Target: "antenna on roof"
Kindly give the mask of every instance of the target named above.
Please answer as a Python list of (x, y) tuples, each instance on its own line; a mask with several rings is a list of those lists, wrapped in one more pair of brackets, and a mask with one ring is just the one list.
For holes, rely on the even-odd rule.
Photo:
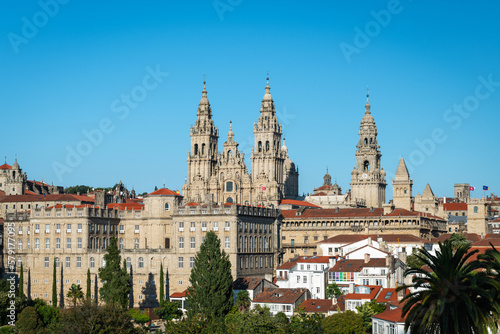
[(165, 188), (165, 179), (163, 179), (163, 188)]

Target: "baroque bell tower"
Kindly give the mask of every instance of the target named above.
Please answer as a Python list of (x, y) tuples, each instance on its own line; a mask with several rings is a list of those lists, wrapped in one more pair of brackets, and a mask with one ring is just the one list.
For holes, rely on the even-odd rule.
[(212, 113), (206, 90), (206, 82), (204, 81), (204, 85), (195, 123), (194, 127), (192, 126), (190, 130), (191, 144), (191, 148), (188, 153), (188, 178), (187, 182), (183, 187), (184, 196), (189, 200), (198, 201), (206, 200), (207, 190), (211, 177), (215, 175), (218, 164), (218, 141), (219, 133), (212, 118)]
[(385, 171), (381, 167), (381, 156), (380, 147), (377, 141), (377, 131), (376, 124), (370, 110), (369, 97), (367, 93), (367, 101), (365, 107), (365, 114), (362, 119), (359, 130), (359, 141), (357, 145), (357, 149), (355, 154), (356, 158), (356, 165), (351, 173), (352, 177), (351, 186), (351, 198), (356, 201), (364, 202), (365, 207), (381, 207), (385, 203), (386, 175)]

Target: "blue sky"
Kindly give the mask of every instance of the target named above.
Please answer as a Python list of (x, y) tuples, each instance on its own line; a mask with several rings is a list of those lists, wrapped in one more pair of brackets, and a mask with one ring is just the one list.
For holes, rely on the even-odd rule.
[[(19, 1), (5, 0), (0, 3), (0, 76), (2, 128), (0, 153), (12, 164), (15, 156), (30, 178), (67, 186), (82, 184), (94, 186), (111, 186), (120, 180), (138, 192), (150, 191), (164, 183), (171, 189), (180, 189), (187, 174), (186, 158), (189, 147), (189, 126), (194, 123), (202, 89), (203, 73), (207, 75), (207, 89), (215, 121), (220, 131), (219, 149), (226, 139), (230, 121), (249, 168), (253, 124), (258, 118), (265, 85), (266, 71), (270, 72), (271, 90), (291, 158), (300, 167), (299, 191), (306, 194), (321, 184), (326, 167), (345, 192), (349, 188), (359, 124), (364, 111), (366, 89), (369, 85), (372, 113), (377, 123), (382, 155), (382, 165), (388, 176), (388, 199), (392, 198), (391, 180), (401, 156), (406, 159), (414, 184), (414, 195), (421, 193), (428, 182), (438, 196), (452, 196), (454, 183), (467, 182), (476, 187), (475, 197), (483, 195), (481, 185), (488, 185), (491, 191), (500, 193), (500, 183), (497, 173), (500, 158), (496, 148), (496, 131), (500, 110), (500, 52), (498, 16), (500, 5), (496, 2), (481, 2), (481, 6), (467, 1), (456, 1), (452, 4), (427, 1), (378, 1), (362, 2), (217, 0), (213, 1)], [(67, 158), (72, 150), (82, 152), (78, 157)], [(127, 105), (123, 98), (128, 95), (137, 97)], [(85, 133), (93, 135), (93, 144), (89, 142)], [(156, 72), (156, 80), (149, 74)]]

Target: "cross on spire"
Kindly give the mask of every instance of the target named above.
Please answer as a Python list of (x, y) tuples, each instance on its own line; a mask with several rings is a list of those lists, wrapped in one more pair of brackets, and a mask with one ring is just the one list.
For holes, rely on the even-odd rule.
[(205, 86), (206, 82), (206, 75), (204, 72), (203, 76), (204, 80), (203, 84), (204, 83)]

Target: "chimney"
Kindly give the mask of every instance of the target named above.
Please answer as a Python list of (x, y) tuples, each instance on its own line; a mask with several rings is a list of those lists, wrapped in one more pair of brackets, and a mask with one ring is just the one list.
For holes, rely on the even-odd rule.
[(369, 253), (365, 253), (364, 256), (364, 263), (368, 263), (370, 260), (370, 255)]
[(367, 242), (367, 244), (371, 246), (372, 244), (372, 238), (370, 237), (368, 237)]
[(354, 288), (355, 284), (353, 283), (349, 283), (349, 293), (354, 293)]
[(398, 257), (400, 261), (401, 260), (404, 263), (406, 264), (407, 262), (407, 253), (405, 252), (402, 252), (398, 253)]

